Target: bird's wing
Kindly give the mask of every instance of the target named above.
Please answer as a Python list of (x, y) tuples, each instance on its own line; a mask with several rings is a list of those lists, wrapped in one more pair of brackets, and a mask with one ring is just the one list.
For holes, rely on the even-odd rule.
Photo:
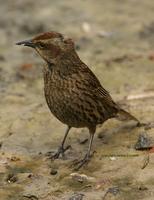
[(86, 86), (88, 83), (88, 88), (91, 92), (92, 93), (96, 96), (98, 97), (96, 98), (101, 98), (99, 99), (105, 102), (103, 103), (110, 104), (108, 105), (112, 106), (116, 107), (116, 103), (113, 100), (108, 91), (104, 89), (101, 85), (101, 84), (97, 78), (91, 70), (86, 66), (85, 65), (83, 69), (82, 67), (81, 73), (82, 71), (83, 78), (86, 83)]
[(102, 87), (101, 84), (97, 78), (93, 73), (88, 67), (84, 65), (81, 71), (82, 71), (84, 81), (86, 81), (86, 86), (87, 84), (89, 91), (90, 89), (90, 93), (98, 99), (103, 102), (105, 108), (106, 107), (111, 108), (107, 110), (109, 111), (110, 110), (111, 112), (117, 114), (115, 115), (118, 119), (123, 120), (133, 120), (137, 122), (139, 126), (140, 123), (138, 119), (126, 111), (120, 108), (118, 104), (117, 104), (113, 101), (111, 96), (110, 96), (109, 92)]

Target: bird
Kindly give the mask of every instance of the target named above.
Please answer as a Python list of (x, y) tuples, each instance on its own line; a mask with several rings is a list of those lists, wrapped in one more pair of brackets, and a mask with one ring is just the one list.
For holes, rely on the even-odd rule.
[(61, 156), (63, 157), (65, 152), (70, 146), (65, 147), (65, 142), (69, 132), (72, 127), (79, 128), (88, 128), (90, 135), (89, 143), (87, 152), (83, 158), (77, 162), (77, 170), (83, 166), (90, 161), (91, 156), (92, 146), (94, 135), (96, 131), (96, 127), (98, 124), (102, 124), (107, 120), (113, 118), (121, 120), (134, 120), (138, 125), (140, 124), (139, 120), (128, 112), (121, 108), (112, 98), (108, 91), (102, 86), (100, 82), (95, 75), (91, 70), (80, 58), (76, 51), (75, 44), (72, 39), (67, 37), (60, 33), (53, 31), (42, 33), (35, 36), (31, 39), (22, 41), (15, 44), (18, 45), (22, 45), (33, 48), (43, 59), (46, 62), (43, 68), (44, 84), (44, 92), (46, 101), (49, 108), (52, 114), (60, 121), (67, 126), (63, 139), (56, 153), (52, 157), (53, 159), (57, 159)]

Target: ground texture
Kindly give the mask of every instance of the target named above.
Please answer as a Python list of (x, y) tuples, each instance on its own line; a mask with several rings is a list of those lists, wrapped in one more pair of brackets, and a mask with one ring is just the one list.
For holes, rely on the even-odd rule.
[[(103, 0), (75, 1), (64, 0), (50, 1), (52, 0), (37, 1), (25, 0), (21, 1), (1, 0), (0, 13), (0, 200), (55, 200), (59, 199), (66, 200), (139, 200), (152, 200), (154, 196), (154, 156), (153, 149), (149, 151), (137, 151), (133, 148), (140, 134), (145, 133), (153, 140), (154, 136), (154, 49), (153, 45), (154, 39), (154, 20), (153, 16), (154, 2), (149, 0), (113, 0), (107, 1)], [(151, 124), (145, 127), (135, 127), (134, 124), (110, 120), (103, 125), (98, 127), (93, 146), (95, 153), (90, 163), (78, 172), (74, 172), (72, 165), (73, 160), (81, 158), (85, 154), (88, 143), (83, 144), (89, 136), (87, 129), (72, 129), (67, 142), (72, 147), (66, 154), (66, 158), (53, 161), (49, 160), (45, 153), (55, 151), (63, 136), (65, 126), (53, 117), (48, 109), (44, 98), (42, 72), (43, 61), (30, 49), (15, 46), (15, 43), (23, 39), (27, 39), (41, 32), (49, 31), (51, 30), (58, 31), (72, 37), (76, 42), (76, 48), (81, 58), (98, 77), (104, 87), (109, 90), (113, 98), (134, 115), (142, 122)]]

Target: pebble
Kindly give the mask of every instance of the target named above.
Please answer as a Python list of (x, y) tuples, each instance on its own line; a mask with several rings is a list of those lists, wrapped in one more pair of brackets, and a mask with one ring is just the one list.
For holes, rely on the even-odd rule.
[(152, 146), (151, 140), (148, 135), (144, 132), (145, 133), (141, 133), (139, 136), (137, 143), (135, 145), (135, 149), (138, 150), (143, 150), (150, 149)]
[(85, 195), (83, 194), (74, 194), (73, 196), (68, 199), (70, 200), (82, 200)]
[(52, 169), (50, 172), (51, 175), (55, 175), (59, 172), (55, 169)]

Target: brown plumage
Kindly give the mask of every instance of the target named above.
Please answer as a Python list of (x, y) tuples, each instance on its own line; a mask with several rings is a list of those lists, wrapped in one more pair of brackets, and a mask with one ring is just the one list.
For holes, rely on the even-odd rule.
[(52, 157), (58, 158), (60, 154), (64, 154), (65, 150), (69, 147), (64, 148), (65, 140), (69, 131), (71, 127), (86, 127), (89, 129), (90, 137), (90, 141), (88, 151), (86, 155), (83, 160), (79, 162), (78, 169), (85, 163), (89, 160), (90, 156), (91, 147), (93, 139), (97, 124), (101, 124), (108, 119), (113, 118), (118, 118), (122, 120), (134, 120), (138, 123), (140, 122), (130, 114), (119, 107), (112, 99), (110, 95), (101, 85), (99, 81), (93, 73), (88, 67), (88, 66), (81, 61), (75, 50), (74, 44), (71, 39), (65, 39), (62, 34), (55, 32), (48, 32), (39, 35), (32, 39), (17, 43), (19, 45), (24, 44), (22, 45), (33, 47), (46, 62), (44, 69), (44, 85), (45, 97), (49, 108), (55, 117), (68, 126), (65, 136), (61, 145), (57, 153)]

